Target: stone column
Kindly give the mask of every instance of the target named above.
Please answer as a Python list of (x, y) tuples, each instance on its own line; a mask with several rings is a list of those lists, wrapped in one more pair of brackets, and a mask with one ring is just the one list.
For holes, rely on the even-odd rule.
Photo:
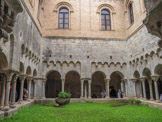
[(85, 80), (81, 79), (81, 98), (83, 98), (83, 89), (84, 81)]
[(28, 78), (27, 81), (28, 79), (28, 85), (27, 83), (28, 91), (28, 99), (30, 102), (31, 96), (31, 86), (32, 78)]
[(142, 99), (146, 100), (146, 95), (145, 82), (145, 78), (141, 78), (140, 80), (142, 81), (143, 92), (143, 96), (144, 98)]
[(0, 103), (0, 108), (1, 110), (4, 106), (4, 102), (5, 92), (5, 87), (6, 79), (4, 75), (2, 78), (1, 94)]
[(11, 96), (11, 105), (10, 106), (11, 108), (15, 108), (16, 107), (15, 104), (16, 90), (16, 85), (18, 76), (16, 75), (13, 80), (12, 83), (13, 83), (12, 87)]
[(42, 95), (42, 99), (43, 99), (47, 98), (45, 96), (45, 89), (46, 79), (43, 79), (42, 82), (42, 93), (43, 91)]
[(106, 93), (106, 98), (109, 99), (110, 97), (110, 92), (109, 94), (110, 89), (109, 91), (109, 85), (110, 79), (105, 79), (105, 83), (106, 87), (105, 85)]
[(150, 93), (150, 100), (153, 100), (153, 94), (152, 83), (152, 79), (148, 79), (149, 83)]
[(88, 91), (89, 89), (88, 93), (88, 97), (90, 100), (91, 96), (91, 80), (88, 80), (88, 87), (89, 85)]
[(139, 79), (140, 87), (140, 97), (142, 100), (142, 83)]
[(128, 97), (128, 84), (126, 79), (124, 80), (125, 84), (125, 97)]
[(62, 79), (62, 92), (64, 92), (65, 88), (64, 89), (65, 79)]
[(37, 86), (36, 88), (37, 80), (35, 79), (33, 80), (34, 84), (34, 95), (33, 99), (36, 99), (36, 94), (37, 88), (36, 90)]
[(136, 90), (136, 79), (131, 79), (132, 82), (134, 87), (132, 88), (134, 96), (133, 94), (134, 99), (135, 98), (137, 97), (136, 93), (137, 95)]
[(157, 102), (160, 102), (159, 93), (158, 88), (158, 84), (157, 84), (159, 77), (157, 76), (153, 76), (152, 78), (154, 82), (155, 89), (156, 99)]
[(8, 111), (9, 109), (9, 104), (10, 90), (10, 86), (12, 79), (13, 74), (7, 74), (7, 78), (6, 87), (5, 102), (5, 107), (3, 109), (4, 111)]
[(20, 93), (19, 100), (19, 104), (23, 103), (23, 95), (24, 91), (22, 90), (24, 90), (24, 86), (25, 76), (21, 76), (20, 79), (21, 86), (20, 87)]
[(85, 82), (85, 90), (84, 88), (85, 92), (85, 96), (84, 94), (85, 98), (87, 98), (87, 84)]

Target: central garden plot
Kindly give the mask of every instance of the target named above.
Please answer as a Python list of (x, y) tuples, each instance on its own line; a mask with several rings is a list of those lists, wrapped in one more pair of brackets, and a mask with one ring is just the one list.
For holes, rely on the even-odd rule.
[(6, 117), (1, 121), (4, 122), (162, 122), (162, 110), (155, 108), (148, 107), (147, 105), (139, 105), (141, 106), (127, 104), (119, 103), (72, 103), (59, 107), (54, 107), (55, 103), (50, 103), (52, 104), (39, 104), (28, 107), (22, 109), (16, 114), (11, 117)]

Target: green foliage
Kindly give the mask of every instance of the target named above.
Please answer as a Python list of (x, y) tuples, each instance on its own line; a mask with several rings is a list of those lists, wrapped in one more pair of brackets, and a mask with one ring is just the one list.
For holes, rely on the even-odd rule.
[(131, 99), (127, 100), (130, 101), (133, 105), (133, 103), (140, 104), (141, 104), (141, 101), (136, 99)]
[(63, 98), (63, 99), (67, 98), (71, 98), (71, 94), (66, 92), (60, 92), (58, 96), (58, 98)]
[(160, 110), (156, 108), (149, 107), (145, 105), (137, 106), (131, 105), (129, 104), (124, 106), (118, 107), (112, 107), (112, 105), (120, 105), (123, 103), (71, 103), (64, 106), (60, 108), (56, 108), (52, 105), (56, 103), (51, 103), (45, 105), (39, 104), (33, 105), (33, 106), (20, 109), (19, 112), (11, 117), (6, 117), (1, 121), (4, 122), (162, 122), (162, 110)]

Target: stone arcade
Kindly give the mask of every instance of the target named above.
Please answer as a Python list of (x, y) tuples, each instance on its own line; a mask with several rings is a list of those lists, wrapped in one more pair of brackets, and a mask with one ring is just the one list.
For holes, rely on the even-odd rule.
[[(23, 97), (24, 88), (28, 90), (28, 96), (27, 100), (29, 103), (35, 100), (47, 100), (50, 98), (56, 98), (58, 92), (71, 92), (72, 98), (89, 99), (101, 98), (101, 92), (106, 91), (106, 100), (117, 97), (117, 91), (121, 89), (124, 98), (137, 98), (143, 100), (149, 100), (159, 104), (160, 100), (160, 94), (162, 94), (162, 52), (161, 48), (162, 30), (161, 0), (111, 0), (26, 0), (0, 0), (0, 118), (5, 115), (9, 115), (8, 111), (24, 104)], [(112, 88), (115, 92), (111, 92)]]

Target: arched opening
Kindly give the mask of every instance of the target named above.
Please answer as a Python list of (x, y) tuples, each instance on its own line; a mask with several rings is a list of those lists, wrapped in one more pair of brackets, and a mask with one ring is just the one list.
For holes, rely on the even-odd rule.
[(28, 66), (26, 72), (27, 75), (31, 75), (32, 71), (31, 72), (31, 68), (32, 67)]
[(106, 9), (103, 9), (101, 12), (101, 24), (102, 30), (111, 30), (111, 20), (110, 11)]
[(69, 10), (66, 8), (61, 8), (59, 11), (59, 28), (66, 29), (70, 28), (69, 27)]
[(0, 69), (3, 69), (7, 67), (8, 65), (7, 57), (6, 57), (4, 53), (0, 51)]
[(22, 62), (20, 62), (20, 69), (19, 69), (21, 73), (24, 73), (24, 66)]
[(23, 96), (23, 100), (26, 100), (27, 98), (27, 96), (25, 90), (28, 90), (28, 85), (27, 81), (28, 83), (27, 79), (25, 79), (24, 84)]
[(65, 77), (65, 91), (71, 93), (72, 96), (70, 97), (75, 98), (80, 98), (81, 94), (81, 87), (80, 76), (77, 72), (73, 71), (71, 71), (67, 73)]
[(61, 76), (59, 72), (55, 71), (51, 71), (51, 72), (47, 74), (46, 90), (45, 92), (46, 98), (56, 98), (57, 97), (59, 92), (61, 92)]
[(102, 72), (98, 71), (94, 73), (93, 72), (92, 79), (91, 88), (92, 94), (92, 98), (101, 98), (102, 97), (101, 94), (102, 92), (106, 91), (105, 88), (105, 81), (106, 75)]
[[(120, 88), (121, 91), (121, 81), (123, 78), (123, 77), (122, 73), (118, 72), (113, 72), (110, 77), (111, 78), (110, 83), (110, 97), (113, 98), (117, 98), (117, 93)], [(123, 85), (125, 85), (124, 83)]]
[(37, 75), (37, 73), (36, 68), (33, 72), (33, 76), (36, 77)]

